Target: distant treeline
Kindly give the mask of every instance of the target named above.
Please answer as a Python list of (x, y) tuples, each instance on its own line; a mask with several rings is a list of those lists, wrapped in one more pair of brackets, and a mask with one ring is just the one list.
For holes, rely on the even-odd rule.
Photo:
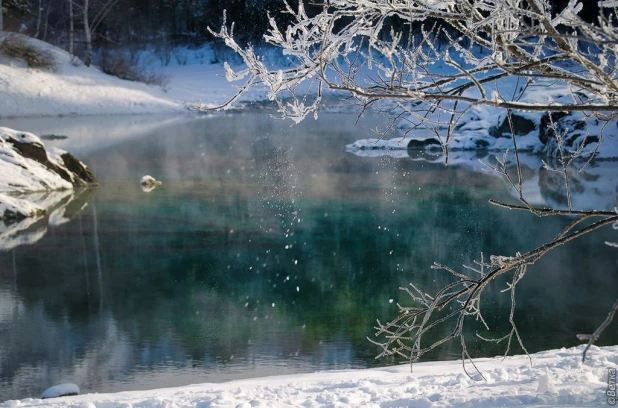
[[(217, 29), (222, 25), (224, 10), (227, 10), (228, 22), (235, 22), (235, 32), (245, 40), (259, 40), (268, 27), (268, 12), (281, 23), (285, 23), (287, 16), (281, 13), (284, 9), (284, 1), (278, 0), (88, 0), (67, 0), (0, 0), (4, 8), (4, 31), (18, 31), (54, 43), (67, 42), (69, 37), (72, 5), (74, 27), (77, 43), (84, 30), (83, 11), (87, 3), (90, 24), (94, 43), (127, 44), (149, 43), (167, 41), (178, 44), (208, 41), (211, 37), (206, 27)], [(290, 3), (296, 8), (296, 0)]]
[[(290, 16), (280, 12), (285, 9), (284, 0), (75, 0), (0, 0), (4, 12), (3, 24), (0, 18), (0, 30), (19, 31), (37, 38), (48, 41), (68, 49), (70, 33), (74, 33), (75, 48), (87, 42), (85, 31), (91, 31), (91, 42), (96, 46), (104, 45), (179, 44), (200, 44), (212, 39), (206, 27), (217, 29), (222, 24), (224, 11), (226, 9), (228, 23), (235, 22), (235, 32), (242, 41), (259, 42), (269, 26), (267, 13), (276, 18), (278, 23), (285, 25)], [(582, 15), (587, 21), (594, 23), (598, 15), (598, 5), (596, 0), (584, 0)], [(327, 0), (305, 1), (308, 11), (322, 9), (317, 4)], [(550, 1), (555, 13), (562, 9), (568, 0)], [(299, 0), (289, 0), (290, 5), (295, 9)], [(401, 27), (406, 26), (400, 21), (392, 21), (393, 25)], [(88, 22), (84, 18), (84, 12), (87, 8)]]

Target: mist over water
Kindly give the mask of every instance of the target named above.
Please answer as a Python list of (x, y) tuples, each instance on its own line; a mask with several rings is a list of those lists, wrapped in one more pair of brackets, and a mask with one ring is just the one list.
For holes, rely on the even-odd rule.
[[(409, 158), (361, 157), (345, 151), (345, 145), (370, 136), (379, 118), (369, 116), (355, 125), (355, 115), (329, 115), (291, 127), (289, 122), (275, 121), (261, 113), (177, 118), (132, 117), (80, 119), (52, 119), (4, 125), (69, 137), (46, 143), (74, 151), (96, 174), (102, 185), (84, 195), (57, 198), (62, 216), (45, 218), (20, 230), (29, 240), (0, 239), (0, 289), (0, 400), (38, 396), (46, 387), (62, 382), (75, 382), (87, 393), (151, 388), (319, 370), (369, 367), (396, 361), (373, 359), (379, 350), (369, 342), (377, 318), (384, 321), (397, 316), (397, 303), (410, 304), (399, 288), (412, 282), (432, 294), (450, 278), (430, 268), (434, 261), (457, 267), (484, 256), (527, 251), (552, 239), (570, 220), (558, 218), (543, 219), (490, 206), (487, 199), (513, 200), (502, 179), (467, 165), (443, 166)], [(607, 228), (556, 250), (531, 268), (519, 287), (516, 319), (529, 352), (579, 344), (574, 334), (594, 331), (615, 299), (617, 252), (602, 243), (618, 239), (612, 228)], [(612, 208), (616, 205), (616, 177), (584, 177), (576, 194), (582, 204), (593, 202), (597, 207)], [(488, 289), (485, 317), (498, 335), (508, 329), (509, 298), (500, 293), (506, 282), (497, 282)], [(529, 183), (540, 201), (559, 203), (563, 195), (540, 172), (540, 159), (530, 158)], [(459, 359), (460, 346), (452, 341), (427, 359)], [(494, 356), (502, 349), (470, 340), (474, 356)], [(164, 183), (147, 194), (140, 189), (139, 179), (148, 173)], [(590, 173), (616, 174), (618, 163), (596, 163)], [(609, 327), (599, 344), (618, 343), (617, 329)]]

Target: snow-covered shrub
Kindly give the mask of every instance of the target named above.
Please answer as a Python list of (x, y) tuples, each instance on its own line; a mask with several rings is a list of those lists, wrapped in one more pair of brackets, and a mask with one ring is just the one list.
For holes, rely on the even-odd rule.
[(0, 37), (0, 54), (10, 58), (21, 60), (25, 62), (29, 68), (44, 69), (52, 70), (56, 68), (56, 62), (54, 57), (49, 51), (40, 49), (31, 44), (25, 36), (18, 34), (11, 34)]
[(185, 54), (178, 51), (177, 51), (175, 52), (174, 53), (174, 57), (177, 64), (183, 66), (187, 64), (187, 57)]
[(100, 69), (105, 73), (126, 80), (145, 83), (151, 85), (166, 86), (169, 82), (169, 77), (165, 75), (152, 72), (146, 72), (144, 68), (139, 65), (136, 59), (131, 58), (122, 52), (115, 52), (104, 50), (99, 53), (96, 62)]
[(157, 45), (154, 52), (157, 56), (159, 59), (162, 66), (168, 66), (171, 61), (172, 53), (172, 48), (173, 48), (169, 43), (165, 42), (162, 43)]

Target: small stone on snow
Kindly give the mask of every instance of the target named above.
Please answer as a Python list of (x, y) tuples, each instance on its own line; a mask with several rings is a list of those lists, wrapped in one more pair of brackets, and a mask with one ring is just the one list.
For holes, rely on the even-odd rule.
[(62, 397), (63, 396), (70, 396), (77, 395), (81, 392), (79, 388), (76, 384), (70, 383), (64, 383), (48, 388), (41, 396), (42, 399)]

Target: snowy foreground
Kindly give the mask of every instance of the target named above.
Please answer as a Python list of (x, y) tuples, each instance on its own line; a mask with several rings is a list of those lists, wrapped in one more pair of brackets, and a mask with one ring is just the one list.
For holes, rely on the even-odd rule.
[(321, 372), (312, 374), (244, 380), (218, 384), (204, 384), (175, 388), (107, 394), (92, 394), (54, 399), (28, 399), (0, 403), (0, 407), (103, 407), (107, 408), (150, 407), (285, 407), (292, 406), (315, 407), (329, 406), (338, 407), (357, 406), (380, 407), (496, 407), (529, 406), (541, 407), (562, 405), (579, 406), (598, 406), (608, 404), (608, 371), (616, 368), (618, 363), (618, 345), (604, 348), (592, 347), (585, 364), (581, 362), (582, 347), (542, 352), (532, 355), (531, 361), (525, 356), (489, 359), (479, 359), (475, 361), (485, 379), (472, 380), (464, 372), (460, 361), (423, 363), (414, 365), (412, 374), (409, 365), (376, 369)]

